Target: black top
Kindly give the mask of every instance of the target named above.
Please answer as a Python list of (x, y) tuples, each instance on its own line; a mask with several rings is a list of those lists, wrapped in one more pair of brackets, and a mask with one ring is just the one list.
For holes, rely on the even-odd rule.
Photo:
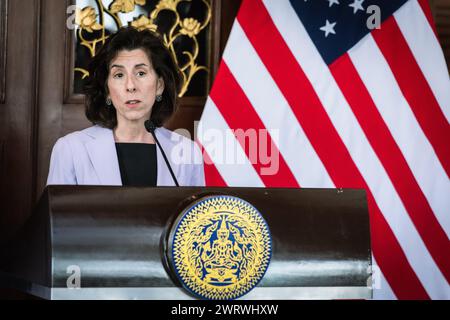
[(135, 143), (116, 143), (116, 148), (123, 186), (156, 186), (157, 180), (157, 159), (156, 146), (155, 144)]

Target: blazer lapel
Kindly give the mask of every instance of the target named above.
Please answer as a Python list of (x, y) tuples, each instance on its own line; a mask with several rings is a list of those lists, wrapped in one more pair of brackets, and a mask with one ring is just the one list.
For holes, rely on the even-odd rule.
[(92, 137), (85, 145), (94, 169), (100, 181), (101, 185), (122, 185), (116, 149), (112, 130), (96, 126), (87, 133)]

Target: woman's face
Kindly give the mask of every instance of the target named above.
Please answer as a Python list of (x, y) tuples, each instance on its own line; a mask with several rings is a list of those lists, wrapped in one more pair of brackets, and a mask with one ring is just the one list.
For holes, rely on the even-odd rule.
[(129, 51), (125, 50), (119, 52), (115, 58), (111, 61), (107, 83), (110, 98), (116, 110), (118, 124), (129, 124), (133, 122), (142, 122), (150, 118), (151, 112), (155, 101), (155, 97), (162, 94), (164, 89), (164, 81), (156, 73), (146, 52), (142, 48)]

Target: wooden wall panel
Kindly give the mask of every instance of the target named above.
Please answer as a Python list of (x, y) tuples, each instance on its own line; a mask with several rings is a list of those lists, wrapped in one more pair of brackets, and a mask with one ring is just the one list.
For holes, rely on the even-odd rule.
[(37, 107), (36, 102), (36, 80), (38, 64), (40, 1), (16, 0), (6, 2), (2, 0), (1, 8), (8, 11), (2, 13), (3, 21), (7, 21), (5, 48), (3, 54), (7, 62), (6, 66), (0, 73), (5, 73), (5, 80), (4, 103), (0, 105), (0, 160), (1, 164), (0, 225), (0, 242), (14, 232), (29, 216), (34, 203), (36, 176), (35, 164), (36, 152), (36, 139), (37, 135), (36, 126)]
[(0, 0), (0, 104), (4, 104), (5, 99), (6, 71), (6, 53), (7, 49), (6, 46), (7, 24), (7, 14), (8, 0)]
[[(0, 0), (0, 127), (6, 125), (6, 116), (5, 107), (2, 105), (5, 103), (6, 83), (6, 68), (7, 36), (7, 4), (8, 0)], [(6, 137), (2, 133), (0, 136), (0, 177), (6, 177), (7, 172), (6, 169), (6, 156), (5, 151)], [(5, 194), (6, 185), (3, 181), (0, 181), (0, 194)], [(0, 132), (3, 133), (3, 130), (0, 129)], [(0, 210), (2, 207), (0, 204)]]

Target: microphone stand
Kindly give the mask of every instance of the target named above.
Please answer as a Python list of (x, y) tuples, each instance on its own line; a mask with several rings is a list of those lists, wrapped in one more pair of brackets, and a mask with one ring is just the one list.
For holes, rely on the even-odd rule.
[(151, 133), (156, 143), (162, 154), (166, 164), (172, 177), (173, 181), (174, 181), (176, 186), (179, 187), (178, 181), (177, 180), (172, 169), (164, 151), (159, 142), (157, 138), (155, 133), (156, 127), (151, 120), (146, 120), (144, 125), (145, 125), (146, 130), (150, 133)]

